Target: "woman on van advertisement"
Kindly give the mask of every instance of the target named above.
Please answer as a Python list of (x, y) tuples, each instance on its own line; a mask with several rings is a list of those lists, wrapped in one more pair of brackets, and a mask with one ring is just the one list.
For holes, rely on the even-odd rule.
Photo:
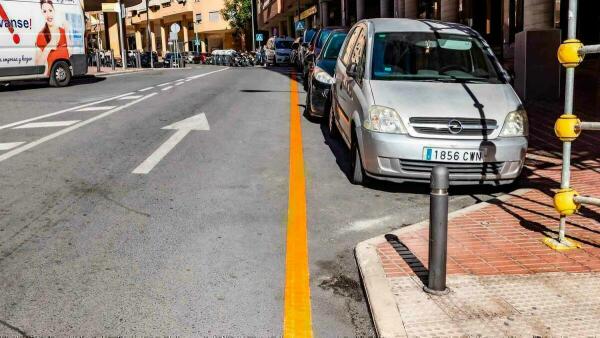
[(58, 59), (68, 59), (71, 54), (71, 49), (72, 43), (70, 39), (69, 26), (66, 20), (61, 20), (62, 24), (58, 24), (57, 15), (52, 0), (41, 0), (40, 3), (41, 12), (45, 20), (45, 24), (37, 36), (36, 45), (39, 49), (36, 55), (36, 64), (40, 65), (44, 64), (46, 67), (46, 74), (50, 73), (50, 68), (54, 61)]

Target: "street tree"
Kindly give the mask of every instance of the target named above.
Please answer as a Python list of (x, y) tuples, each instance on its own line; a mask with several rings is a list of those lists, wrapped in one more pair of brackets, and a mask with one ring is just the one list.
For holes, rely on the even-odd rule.
[(235, 34), (239, 36), (241, 40), (241, 43), (244, 49), (246, 48), (246, 36), (251, 24), (252, 16), (252, 9), (251, 0), (224, 0), (224, 7), (221, 11), (222, 16), (229, 22), (230, 27), (234, 30)]

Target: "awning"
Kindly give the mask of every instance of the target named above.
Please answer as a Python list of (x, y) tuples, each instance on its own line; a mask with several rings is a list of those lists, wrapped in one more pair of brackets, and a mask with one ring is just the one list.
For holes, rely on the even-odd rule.
[[(84, 6), (84, 10), (87, 11), (100, 11), (102, 8), (102, 3), (110, 3), (110, 2), (114, 3), (117, 1), (111, 0), (83, 0)], [(127, 7), (132, 7), (138, 5), (146, 0), (121, 0), (121, 4), (122, 3)]]
[(127, 8), (127, 11), (134, 11), (141, 12), (146, 10), (146, 4), (145, 0), (142, 0), (142, 2), (140, 4), (130, 7)]
[(149, 2), (149, 6), (160, 6), (162, 4), (169, 3), (172, 1), (170, 0), (150, 0)]

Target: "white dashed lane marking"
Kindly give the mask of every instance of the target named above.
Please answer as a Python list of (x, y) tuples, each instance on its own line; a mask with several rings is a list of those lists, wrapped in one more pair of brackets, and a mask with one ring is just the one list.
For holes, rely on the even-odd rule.
[(168, 86), (164, 88), (162, 88), (162, 91), (165, 91), (170, 89), (174, 87), (172, 86)]
[(9, 143), (0, 143), (0, 151), (9, 150), (14, 148), (26, 142), (11, 142)]
[(127, 96), (119, 98), (118, 100), (133, 100), (138, 99), (142, 97), (142, 95), (129, 95), (131, 96)]
[(153, 86), (145, 88), (139, 90), (139, 92), (144, 92), (150, 90), (154, 88)]
[(165, 82), (167, 83), (163, 83), (158, 85), (159, 87), (166, 86), (172, 83), (170, 82)]
[(87, 107), (80, 109), (76, 110), (80, 112), (94, 111), (98, 111), (109, 110), (115, 108), (115, 106), (93, 106), (91, 107)]
[(34, 122), (21, 125), (13, 128), (14, 129), (19, 129), (40, 128), (59, 127), (70, 126), (80, 121), (78, 120), (70, 120), (68, 121), (61, 121), (39, 122)]

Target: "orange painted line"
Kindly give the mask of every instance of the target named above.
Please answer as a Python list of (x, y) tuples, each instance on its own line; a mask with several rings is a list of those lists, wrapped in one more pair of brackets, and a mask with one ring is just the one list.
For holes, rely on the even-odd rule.
[(304, 167), (301, 124), (301, 114), (298, 104), (298, 88), (295, 71), (291, 74), (290, 91), (290, 136), (289, 181), (288, 214), (287, 223), (285, 288), (284, 293), (284, 319), (283, 336), (287, 338), (312, 338), (313, 334), (312, 329), (309, 275), (308, 241), (307, 234), (306, 201)]

